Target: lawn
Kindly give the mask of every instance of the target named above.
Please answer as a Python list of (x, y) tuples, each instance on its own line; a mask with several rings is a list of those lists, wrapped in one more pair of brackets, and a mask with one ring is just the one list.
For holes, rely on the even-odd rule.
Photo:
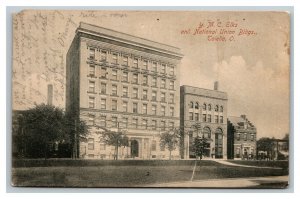
[[(150, 184), (183, 181), (189, 181), (192, 175), (193, 165), (191, 161), (176, 163), (167, 161), (158, 163), (153, 162), (146, 162), (142, 163), (137, 161), (133, 161), (125, 163), (120, 162), (112, 165), (104, 164), (97, 165), (96, 162), (87, 166), (79, 166), (77, 163), (76, 166), (55, 166), (33, 167), (20, 167), (12, 169), (12, 181), (15, 186), (31, 186), (54, 187), (143, 187)], [(251, 177), (288, 175), (287, 169), (254, 168), (236, 167), (221, 165), (212, 161), (205, 161), (201, 161), (201, 167), (198, 166), (193, 180), (230, 178)]]

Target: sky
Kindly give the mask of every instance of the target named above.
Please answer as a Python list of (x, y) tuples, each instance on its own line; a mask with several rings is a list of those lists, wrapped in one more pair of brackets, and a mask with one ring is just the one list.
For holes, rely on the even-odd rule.
[(65, 56), (75, 34), (76, 29), (81, 21), (151, 40), (179, 47), (183, 56), (180, 67), (180, 84), (212, 89), (214, 81), (219, 81), (219, 90), (228, 93), (228, 116), (234, 116), (247, 115), (248, 119), (257, 127), (258, 137), (272, 137), (281, 138), (289, 132), (290, 96), (289, 78), (290, 74), (289, 51), (290, 40), (289, 35), (289, 14), (281, 12), (199, 12), (194, 11), (184, 12), (171, 11), (167, 12), (113, 11), (32, 11), (28, 10), (19, 13), (14, 17), (13, 24), (13, 92), (13, 109), (27, 109), (37, 103), (46, 103), (47, 87), (49, 83), (54, 84), (54, 104), (63, 108), (65, 103)]

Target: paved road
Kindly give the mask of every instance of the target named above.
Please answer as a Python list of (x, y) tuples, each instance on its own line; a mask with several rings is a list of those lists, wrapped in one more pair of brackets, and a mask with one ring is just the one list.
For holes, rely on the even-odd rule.
[(240, 178), (233, 178), (219, 179), (205, 180), (187, 181), (179, 182), (167, 183), (157, 184), (147, 185), (147, 187), (171, 187), (176, 188), (174, 187), (204, 188), (258, 188), (266, 187), (271, 188), (281, 188), (286, 187), (284, 186), (288, 184), (288, 176), (271, 176), (267, 177), (262, 177)]

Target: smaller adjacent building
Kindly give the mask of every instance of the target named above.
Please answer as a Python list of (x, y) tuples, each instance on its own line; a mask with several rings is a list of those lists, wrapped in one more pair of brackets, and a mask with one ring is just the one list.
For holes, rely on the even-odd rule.
[(228, 159), (253, 159), (256, 153), (256, 143), (257, 131), (255, 126), (247, 119), (246, 115), (242, 115), (239, 117), (233, 116), (229, 116), (228, 118), (227, 125), (227, 131), (228, 135), (227, 142), (227, 151)]

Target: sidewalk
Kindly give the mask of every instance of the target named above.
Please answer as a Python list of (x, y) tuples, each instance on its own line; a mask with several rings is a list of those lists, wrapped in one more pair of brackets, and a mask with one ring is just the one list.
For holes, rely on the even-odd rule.
[(233, 163), (229, 162), (225, 160), (219, 159), (213, 159), (214, 161), (224, 165), (233, 166), (243, 167), (252, 168), (262, 168), (277, 169), (283, 169), (279, 167), (267, 167), (257, 166), (245, 165)]
[(167, 187), (171, 187), (175, 188), (175, 187), (196, 188), (248, 188), (258, 186), (264, 183), (264, 184), (281, 183), (285, 183), (285, 181), (288, 185), (288, 176), (271, 176), (267, 177), (262, 177), (240, 178), (231, 178), (219, 179), (205, 180), (187, 181), (179, 182), (165, 183), (159, 184), (147, 185), (147, 187), (159, 187), (163, 188)]

